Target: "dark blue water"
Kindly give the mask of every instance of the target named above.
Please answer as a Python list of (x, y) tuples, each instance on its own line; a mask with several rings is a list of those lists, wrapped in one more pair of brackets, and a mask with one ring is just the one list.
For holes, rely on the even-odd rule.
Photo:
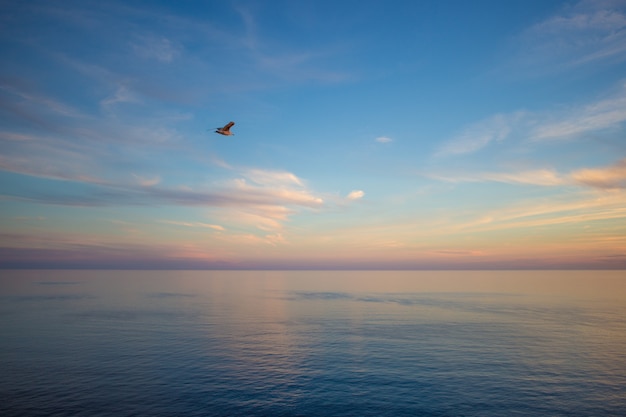
[(626, 416), (626, 272), (600, 272), (333, 272), (27, 271), (0, 271), (0, 416), (500, 416)]

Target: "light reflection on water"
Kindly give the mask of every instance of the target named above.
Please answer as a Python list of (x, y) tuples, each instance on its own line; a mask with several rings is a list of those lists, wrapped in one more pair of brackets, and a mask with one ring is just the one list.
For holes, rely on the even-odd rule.
[(0, 414), (5, 415), (312, 415), (495, 415), (621, 415), (626, 408), (626, 282), (623, 271), (357, 272), (297, 271), (4, 271), (0, 280), (0, 369)]

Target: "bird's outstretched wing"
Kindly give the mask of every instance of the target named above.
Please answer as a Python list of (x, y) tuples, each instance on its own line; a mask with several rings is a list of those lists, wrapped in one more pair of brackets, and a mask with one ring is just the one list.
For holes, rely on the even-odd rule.
[(217, 127), (215, 132), (220, 134), (228, 136), (232, 135), (234, 134), (230, 132), (230, 129), (235, 123), (231, 121), (223, 127), (219, 128), (218, 129)]

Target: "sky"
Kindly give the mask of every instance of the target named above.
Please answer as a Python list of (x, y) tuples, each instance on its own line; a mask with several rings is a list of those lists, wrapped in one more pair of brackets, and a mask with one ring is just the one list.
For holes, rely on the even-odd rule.
[[(479, 0), (475, 1), (324, 0), (194, 1), (0, 1), (0, 268), (236, 269), (625, 269), (626, 261), (626, 1)], [(217, 135), (214, 130), (232, 120), (234, 136)]]

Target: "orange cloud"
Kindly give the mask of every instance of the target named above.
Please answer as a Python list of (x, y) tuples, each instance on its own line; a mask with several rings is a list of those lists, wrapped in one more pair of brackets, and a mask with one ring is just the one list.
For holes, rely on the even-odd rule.
[(626, 188), (626, 157), (618, 162), (606, 168), (590, 169), (581, 169), (571, 174), (572, 179), (577, 182), (586, 185), (597, 188), (606, 189), (615, 189)]

